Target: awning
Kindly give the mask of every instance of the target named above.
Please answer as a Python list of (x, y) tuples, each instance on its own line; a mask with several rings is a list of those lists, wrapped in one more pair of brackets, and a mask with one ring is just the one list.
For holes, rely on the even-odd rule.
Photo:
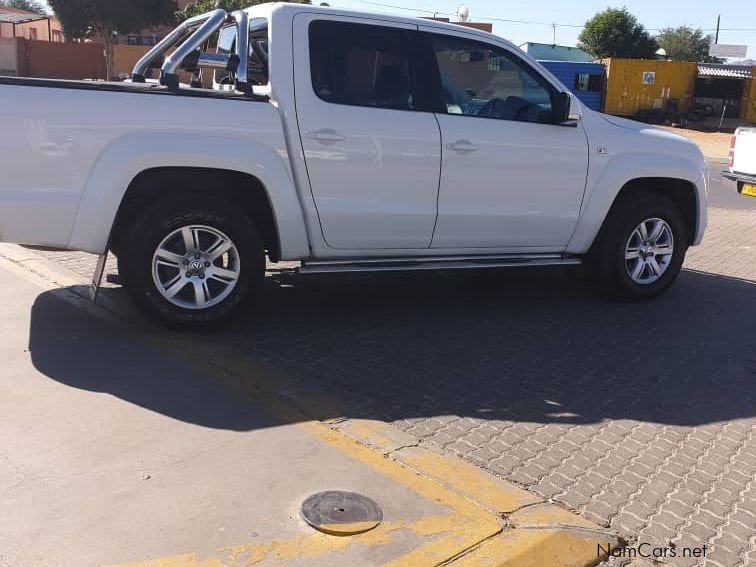
[(748, 79), (752, 78), (752, 70), (750, 66), (729, 65), (711, 64), (698, 64), (698, 77), (724, 78), (733, 79)]
[(43, 14), (39, 14), (18, 10), (0, 7), (0, 24), (8, 24), (12, 25), (14, 39), (16, 36), (16, 26), (23, 24), (47, 20), (48, 36), (48, 40), (52, 42), (52, 31), (51, 22), (52, 16)]
[(15, 25), (44, 20), (49, 20), (50, 16), (26, 13), (17, 13), (3, 12), (0, 7), (0, 23), (17, 24)]

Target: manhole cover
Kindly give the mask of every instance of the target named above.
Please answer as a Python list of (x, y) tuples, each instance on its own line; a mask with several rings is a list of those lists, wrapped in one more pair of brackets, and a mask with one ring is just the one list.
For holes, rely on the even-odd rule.
[(312, 527), (322, 532), (332, 535), (353, 535), (365, 532), (377, 526), (383, 519), (382, 511), (376, 502), (369, 498), (356, 493), (345, 491), (324, 491), (310, 496), (302, 503), (301, 512), (303, 519)]

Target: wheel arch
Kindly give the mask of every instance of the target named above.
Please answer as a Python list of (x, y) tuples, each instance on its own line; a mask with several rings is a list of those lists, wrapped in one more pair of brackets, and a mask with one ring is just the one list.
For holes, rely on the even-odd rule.
[(590, 251), (599, 238), (612, 211), (631, 195), (643, 193), (658, 194), (669, 198), (679, 206), (683, 215), (688, 233), (689, 246), (700, 243), (707, 221), (706, 199), (707, 181), (705, 172), (686, 160), (677, 160), (667, 157), (667, 164), (657, 164), (659, 167), (647, 167), (643, 175), (627, 175), (639, 167), (628, 167), (627, 161), (620, 159), (607, 168), (591, 190), (587, 191), (576, 229), (566, 249), (570, 254), (584, 254)]
[(698, 226), (698, 203), (695, 184), (687, 180), (673, 177), (642, 177), (633, 179), (624, 184), (617, 194), (597, 236), (594, 242), (598, 239), (606, 224), (606, 221), (621, 204), (626, 199), (636, 195), (648, 194), (662, 196), (674, 202), (680, 209), (686, 226), (686, 234), (688, 238), (688, 245), (693, 244)]
[(132, 213), (134, 195), (143, 200), (176, 195), (179, 178), (194, 193), (200, 191), (226, 199), (243, 208), (253, 222), (268, 216), (262, 227), (274, 257), (289, 259), (305, 257), (310, 253), (302, 208), (286, 156), (258, 140), (208, 134), (145, 133), (125, 136), (114, 141), (100, 154), (83, 191), (68, 247), (100, 254), (107, 249), (114, 228)]
[(281, 254), (281, 249), (277, 223), (267, 191), (260, 179), (248, 173), (231, 170), (199, 167), (155, 167), (140, 172), (127, 187), (116, 214), (110, 237), (110, 247), (116, 255), (123, 244), (123, 240), (128, 229), (139, 214), (146, 208), (163, 201), (184, 195), (200, 195), (212, 186), (212, 196), (218, 198), (239, 209), (259, 230), (267, 253), (272, 261), (279, 261)]

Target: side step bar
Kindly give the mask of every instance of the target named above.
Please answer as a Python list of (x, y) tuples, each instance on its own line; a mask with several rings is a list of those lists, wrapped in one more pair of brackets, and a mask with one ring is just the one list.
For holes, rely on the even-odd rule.
[(579, 265), (583, 262), (578, 257), (568, 257), (558, 254), (533, 254), (531, 255), (480, 256), (420, 257), (398, 258), (383, 258), (352, 260), (315, 261), (303, 262), (298, 272), (305, 274), (360, 272), (382, 272), (461, 269), (495, 268), (535, 266), (560, 266)]

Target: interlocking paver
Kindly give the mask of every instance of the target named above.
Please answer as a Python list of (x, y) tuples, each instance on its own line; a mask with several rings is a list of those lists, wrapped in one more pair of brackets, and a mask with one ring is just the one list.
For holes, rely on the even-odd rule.
[[(756, 564), (756, 403), (753, 385), (756, 380), (756, 337), (752, 315), (756, 312), (756, 212), (713, 208), (704, 245), (689, 251), (685, 273), (664, 298), (646, 304), (615, 304), (598, 299), (589, 285), (547, 272), (455, 273), (427, 275), (308, 277), (271, 270), (263, 300), (250, 317), (216, 337), (287, 374), (293, 381), (343, 400), (348, 416), (388, 420), (418, 439), (453, 453), (621, 532), (634, 545), (643, 541), (682, 548), (706, 544), (706, 558), (666, 558), (661, 562), (674, 565), (741, 567)], [(92, 257), (75, 253), (45, 253), (87, 278), (95, 264)], [(647, 567), (651, 560), (612, 558), (610, 567)]]

